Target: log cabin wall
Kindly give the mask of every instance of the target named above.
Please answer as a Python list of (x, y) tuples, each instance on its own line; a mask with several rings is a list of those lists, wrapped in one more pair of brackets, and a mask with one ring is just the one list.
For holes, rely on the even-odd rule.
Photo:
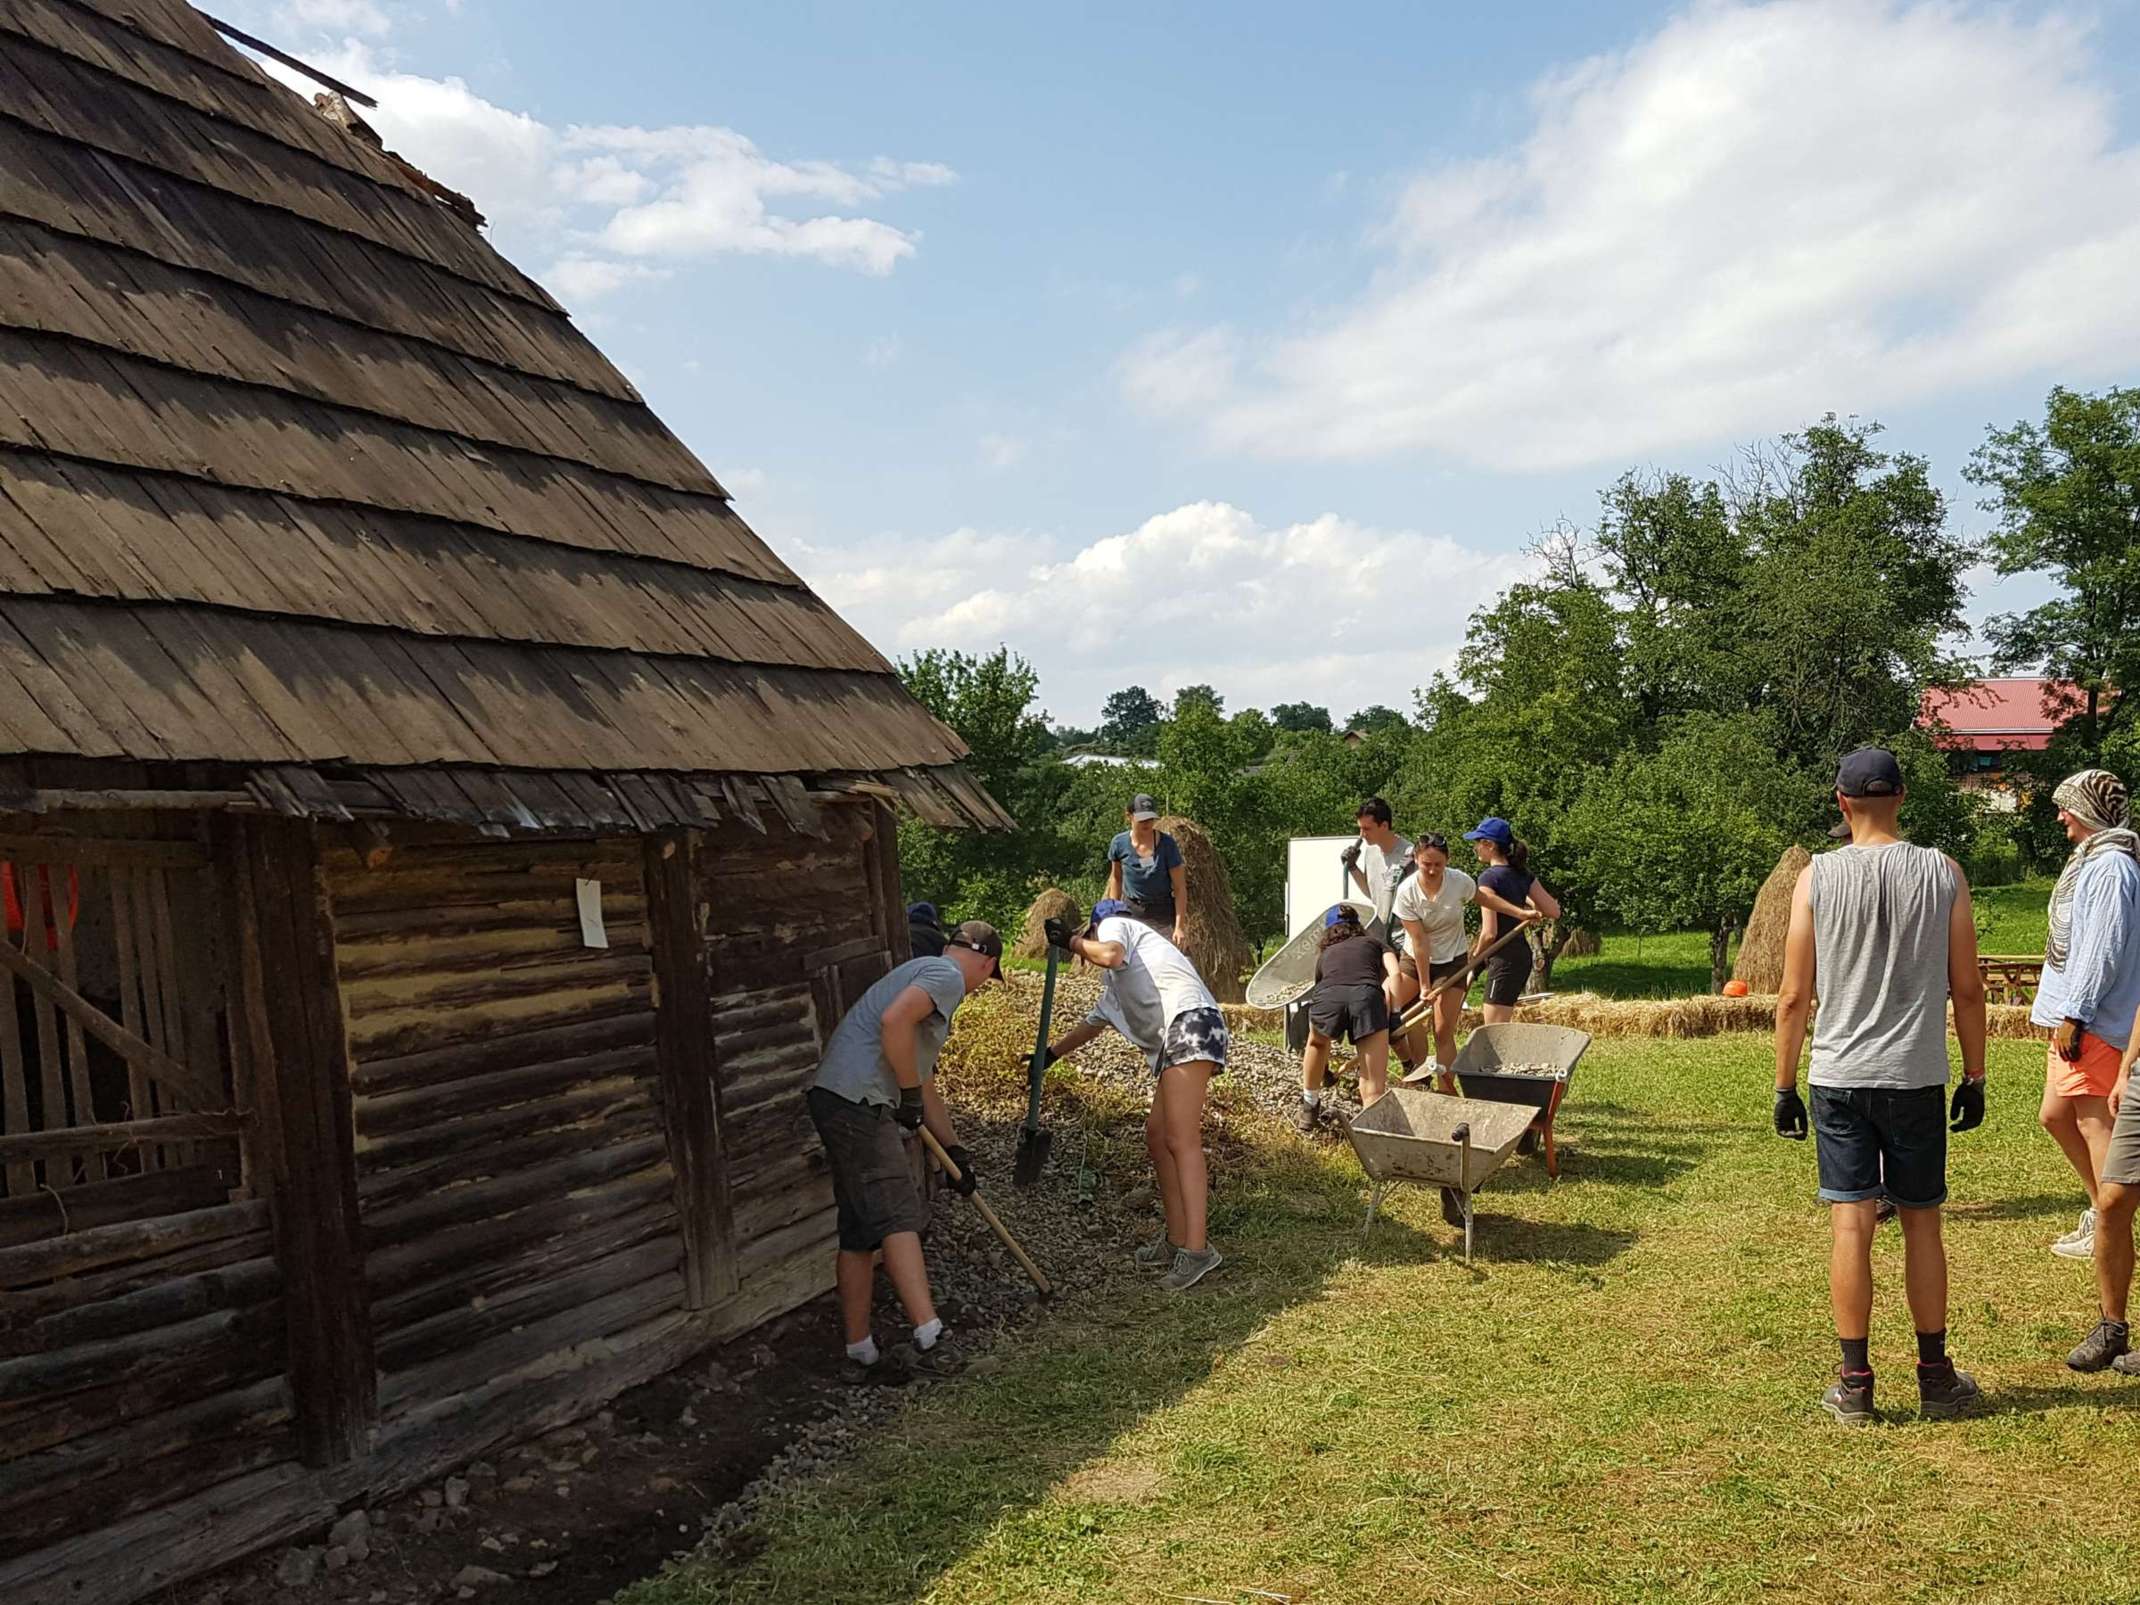
[[(428, 845), (335, 845), (324, 854), (350, 1060), (361, 1237), (382, 1421), (459, 1393), (548, 1353), (624, 1330), (682, 1304), (682, 1248), (674, 1172), (663, 1134), (656, 1057), (656, 1001), (641, 842), (637, 838), (499, 843), (461, 840)], [(600, 916), (583, 929), (582, 888)]]

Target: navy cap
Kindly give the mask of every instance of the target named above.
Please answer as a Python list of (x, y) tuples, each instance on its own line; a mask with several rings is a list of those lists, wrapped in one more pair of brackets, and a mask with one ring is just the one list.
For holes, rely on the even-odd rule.
[(1505, 848), (1512, 845), (1514, 838), (1512, 826), (1504, 819), (1494, 815), (1484, 819), (1472, 830), (1464, 833), (1464, 839), (1470, 841), (1489, 840)]
[(1900, 796), (1904, 789), (1903, 775), (1894, 754), (1884, 748), (1865, 747), (1846, 755), (1838, 766), (1835, 788), (1840, 795), (1853, 798), (1879, 798)]
[(1131, 800), (1128, 811), (1131, 818), (1140, 821), (1159, 818), (1159, 809), (1155, 800), (1150, 794), (1137, 794)]
[(1111, 917), (1133, 913), (1132, 905), (1128, 902), (1118, 899), (1102, 899), (1094, 905), (1087, 931), (1094, 931), (1102, 920)]
[(927, 901), (917, 901), (908, 905), (907, 912), (910, 923), (918, 923), (933, 926), (939, 924), (939, 914), (935, 905)]

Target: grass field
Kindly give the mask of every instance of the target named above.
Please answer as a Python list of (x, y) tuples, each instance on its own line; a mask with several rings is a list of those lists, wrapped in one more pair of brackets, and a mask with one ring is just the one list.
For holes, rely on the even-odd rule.
[(2047, 934), (2049, 896), (2055, 883), (2052, 879), (2037, 879), (1999, 887), (1977, 888), (1972, 893), (1978, 916), (1980, 952), (2005, 955), (2042, 955)]
[(1370, 1601), (1835, 1599), (2140, 1600), (2140, 1540), (2122, 1495), (2140, 1473), (2140, 1382), (2071, 1376), (2059, 1362), (2093, 1314), (2088, 1269), (2044, 1252), (2078, 1205), (2072, 1178), (2033, 1121), (2041, 1048), (1994, 1043), (1991, 1123), (1953, 1147), (1954, 1349), (1990, 1393), (1988, 1415), (1958, 1424), (1917, 1420), (1896, 1230), (1882, 1232), (1874, 1347), (1888, 1424), (1845, 1433), (1814, 1408), (1834, 1361), (1811, 1151), (1769, 1134), (1767, 1042), (1743, 1036), (1692, 1042), (1599, 1040), (1582, 1066), (1562, 1124), (1572, 1149), (1558, 1184), (1520, 1158), (1482, 1194), (1479, 1263), (1467, 1271), (1429, 1193), (1400, 1188), (1363, 1244), (1361, 1178), (1347, 1150), (1306, 1147), (1259, 1118), (1228, 1120), (1227, 1138), (1250, 1149), (1221, 1172), (1213, 1232), (1232, 1262), (1197, 1293), (1174, 1301), (1132, 1280), (1035, 1323), (993, 1356), (991, 1369), (914, 1398), (856, 1463), (775, 1502), (761, 1517), (754, 1559), (700, 1562), (626, 1592), (625, 1605), (808, 1602)]

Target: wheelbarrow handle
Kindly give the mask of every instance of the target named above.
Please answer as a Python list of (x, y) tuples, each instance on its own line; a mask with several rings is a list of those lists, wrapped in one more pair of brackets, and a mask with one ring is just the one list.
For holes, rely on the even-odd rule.
[[(975, 1207), (992, 1230), (1019, 1263), (1044, 1298), (1052, 1296), (1052, 1284), (1008, 1230), (977, 1189), (969, 1196)], [(954, 1183), (961, 1179), (962, 1173), (935, 1136), (926, 1126), (918, 1128), (925, 1147), (941, 1171)]]

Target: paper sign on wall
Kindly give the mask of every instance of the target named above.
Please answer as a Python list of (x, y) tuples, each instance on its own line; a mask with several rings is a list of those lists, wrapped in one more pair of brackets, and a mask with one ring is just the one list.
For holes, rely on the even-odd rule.
[(609, 947), (602, 907), (602, 883), (595, 879), (578, 878), (575, 882), (577, 906), (583, 945), (589, 948), (605, 949)]

